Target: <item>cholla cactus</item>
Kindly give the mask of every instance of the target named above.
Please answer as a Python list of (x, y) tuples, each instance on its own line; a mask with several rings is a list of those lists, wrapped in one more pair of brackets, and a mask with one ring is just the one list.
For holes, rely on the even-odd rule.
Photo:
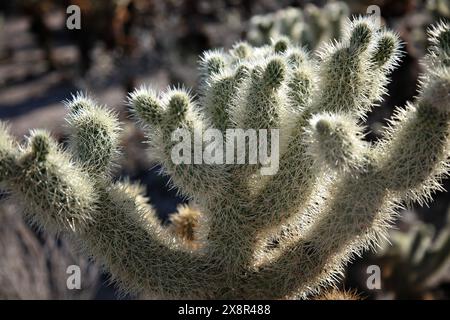
[[(387, 130), (385, 139), (373, 145), (364, 141), (360, 121), (384, 93), (389, 74), (399, 58), (399, 40), (395, 34), (377, 28), (370, 18), (360, 18), (348, 23), (341, 42), (328, 46), (314, 58), (284, 40), (258, 48), (240, 42), (228, 52), (216, 51), (206, 53), (201, 61), (202, 96), (196, 100), (183, 89), (170, 89), (160, 94), (143, 87), (129, 96), (129, 102), (148, 133), (150, 153), (172, 179), (173, 184), (201, 210), (196, 235), (199, 246), (196, 250), (161, 226), (149, 204), (137, 187), (112, 181), (110, 175), (111, 163), (117, 154), (118, 124), (113, 115), (82, 95), (69, 103), (69, 125), (72, 131), (69, 151), (63, 151), (45, 131), (32, 131), (25, 145), (18, 148), (3, 126), (0, 136), (0, 180), (26, 205), (32, 219), (41, 226), (68, 233), (80, 240), (87, 251), (107, 267), (124, 289), (164, 297), (213, 298), (260, 298), (267, 299), (304, 297), (336, 281), (349, 260), (384, 237), (400, 203), (409, 200), (426, 200), (439, 185), (439, 178), (447, 172), (450, 118), (449, 25), (440, 25), (430, 33), (434, 45), (426, 63), (427, 72), (423, 77), (420, 95), (414, 103), (399, 111)], [(193, 134), (210, 127), (226, 132), (227, 128), (256, 129), (280, 129), (279, 171), (271, 176), (260, 176), (259, 165), (205, 164), (174, 163), (172, 133), (180, 127)], [(272, 239), (278, 239), (277, 247), (270, 246)]]
[(270, 43), (271, 39), (278, 39), (281, 37), (288, 37), (293, 43), (304, 46), (309, 49), (315, 49), (321, 42), (339, 38), (345, 18), (349, 16), (350, 11), (347, 5), (343, 2), (329, 2), (322, 9), (313, 4), (307, 4), (303, 10), (298, 8), (291, 7), (268, 14), (264, 15), (257, 15), (251, 18), (247, 39), (251, 44), (260, 46)]

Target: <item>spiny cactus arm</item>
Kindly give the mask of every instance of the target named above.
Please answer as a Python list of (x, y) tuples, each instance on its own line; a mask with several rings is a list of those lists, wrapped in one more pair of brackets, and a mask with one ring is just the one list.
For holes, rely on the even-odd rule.
[(376, 242), (378, 237), (383, 237), (389, 224), (393, 217), (395, 204), (388, 200), (389, 196), (387, 192), (378, 186), (377, 176), (373, 172), (348, 176), (331, 190), (328, 203), (324, 203), (325, 207), (315, 220), (313, 226), (307, 229), (298, 241), (289, 241), (272, 259), (269, 252), (269, 258), (245, 280), (244, 291), (255, 292), (273, 299), (282, 298), (298, 292), (302, 297), (313, 292), (323, 285), (328, 285), (336, 280), (342, 272), (344, 264), (350, 260), (352, 256), (371, 246)]
[(414, 105), (409, 105), (405, 110), (398, 112), (387, 132), (387, 138), (378, 145), (374, 152), (375, 157), (378, 158), (380, 173), (386, 177), (388, 182), (388, 187), (401, 193), (405, 196), (420, 201), (429, 196), (430, 191), (439, 187), (439, 178), (448, 171), (449, 138), (450, 126), (450, 72), (449, 68), (450, 46), (450, 25), (442, 23), (430, 29), (430, 40), (433, 45), (425, 61), (427, 72), (422, 78), (422, 84), (421, 93)]
[[(308, 146), (302, 138), (299, 138), (296, 145), (290, 145), (286, 152), (281, 156), (278, 171), (261, 189), (253, 201), (254, 212), (259, 213), (256, 222), (260, 228), (273, 227), (286, 222), (293, 215), (297, 213), (302, 205), (306, 205), (307, 201), (309, 200), (318, 176), (314, 166), (314, 159), (307, 154)], [(308, 122), (302, 119), (299, 127), (304, 128)], [(296, 131), (294, 137), (302, 137), (303, 133)], [(296, 181), (287, 185), (285, 181)]]
[(240, 41), (233, 45), (233, 46), (229, 53), (234, 60), (235, 63), (248, 58), (252, 53), (253, 48), (252, 48), (250, 44), (245, 41)]
[(374, 48), (370, 55), (370, 61), (373, 65), (372, 66), (375, 70), (386, 75), (396, 68), (398, 65), (401, 54), (401, 48), (402, 44), (397, 34), (389, 30), (379, 30), (375, 37), (374, 44)]
[[(402, 127), (391, 140), (385, 144), (381, 145), (377, 149), (380, 165), (380, 172), (384, 177), (389, 178), (388, 187), (399, 192), (408, 194), (408, 196), (414, 200), (421, 200), (422, 197), (429, 197), (428, 191), (436, 189), (439, 185), (438, 179), (447, 171), (448, 143), (448, 113), (440, 113), (430, 109), (426, 110), (428, 106), (419, 103), (418, 108), (411, 107), (405, 112), (401, 114), (403, 122), (397, 126)], [(383, 152), (387, 152), (389, 156), (381, 159), (381, 154), (387, 154)], [(420, 138), (420, 140), (411, 140), (409, 139)]]
[(296, 115), (306, 110), (311, 105), (312, 95), (313, 91), (316, 89), (315, 64), (311, 62), (309, 55), (302, 49), (298, 48), (289, 48), (286, 53), (287, 61), (291, 68), (287, 76), (287, 88), (286, 93), (288, 101), (287, 103), (288, 111), (293, 111)]
[(442, 21), (441, 22), (433, 26), (428, 30), (428, 34), (432, 45), (431, 45), (429, 54), (425, 62), (431, 68), (436, 66), (447, 67), (450, 65), (450, 23)]
[(275, 13), (276, 25), (276, 29), (277, 35), (287, 36), (293, 40), (297, 41), (299, 40), (300, 32), (303, 26), (302, 22), (303, 18), (303, 14), (301, 10), (297, 8), (288, 7), (288, 8), (280, 10)]
[(360, 18), (347, 23), (347, 35), (338, 44), (330, 44), (324, 47), (319, 54), (320, 61), (319, 65), (320, 79), (318, 96), (315, 100), (315, 112), (349, 113), (362, 118), (377, 101), (381, 100), (387, 83), (387, 75), (396, 65), (400, 52), (400, 42), (395, 34), (387, 31), (379, 30), (372, 18)]
[(202, 56), (200, 60), (200, 79), (203, 85), (215, 74), (218, 74), (225, 70), (227, 62), (226, 58), (221, 50), (211, 50), (205, 52)]
[(233, 115), (236, 127), (244, 129), (251, 128), (256, 130), (261, 129), (268, 129), (280, 127), (280, 114), (284, 105), (279, 92), (286, 76), (287, 68), (283, 58), (274, 56), (267, 58), (267, 62), (257, 65), (252, 69), (250, 78), (247, 82), (247, 88), (245, 88), (245, 94), (242, 95), (243, 99), (236, 110), (237, 114)]
[(13, 196), (20, 198), (20, 203), (24, 204), (26, 211), (30, 218), (40, 226), (55, 232), (68, 231), (66, 230), (77, 231), (83, 228), (91, 221), (97, 205), (97, 196), (94, 190), (93, 183), (85, 172), (71, 160), (68, 154), (60, 150), (57, 144), (50, 136), (48, 132), (40, 130), (31, 131), (26, 146), (12, 164), (13, 168), (5, 184), (12, 192)]
[[(203, 199), (205, 194), (211, 195), (211, 200), (216, 191), (219, 196), (227, 186), (227, 174), (222, 166), (213, 166), (203, 163), (203, 141), (196, 141), (195, 135), (204, 133), (203, 122), (194, 109), (193, 102), (187, 92), (180, 90), (170, 89), (159, 97), (150, 89), (142, 87), (134, 92), (129, 96), (129, 103), (133, 108), (138, 118), (149, 130), (147, 130), (151, 156), (156, 162), (161, 164), (166, 172), (170, 175), (174, 184), (180, 188), (182, 193), (189, 196), (199, 195)], [(183, 141), (186, 146), (186, 140), (190, 150), (178, 150), (175, 145)], [(198, 155), (194, 149), (201, 150)], [(179, 158), (180, 162), (175, 161), (174, 157)]]
[(370, 51), (369, 59), (368, 63), (371, 74), (367, 74), (369, 82), (366, 88), (366, 93), (368, 104), (362, 107), (361, 111), (358, 115), (362, 118), (366, 117), (368, 112), (382, 100), (388, 94), (387, 89), (387, 85), (390, 81), (389, 76), (394, 69), (399, 65), (399, 61), (402, 54), (402, 43), (398, 35), (392, 31), (380, 29), (375, 35), (373, 42), (373, 47)]
[(159, 221), (155, 220), (153, 210), (142, 201), (136, 193), (125, 184), (120, 183), (100, 191), (102, 204), (96, 217), (84, 232), (77, 235), (87, 252), (96, 258), (111, 272), (113, 279), (117, 280), (124, 292), (142, 293), (148, 297), (181, 298), (210, 298), (215, 296), (216, 282), (221, 273), (203, 256), (190, 250), (177, 241), (169, 231), (161, 227)]
[(281, 36), (274, 39), (272, 39), (271, 43), (274, 50), (274, 53), (279, 54), (283, 54), (288, 49), (291, 44), (291, 42), (289, 38), (285, 36)]
[(201, 237), (205, 241), (208, 254), (210, 260), (221, 266), (223, 272), (228, 273), (228, 280), (222, 284), (224, 288), (232, 288), (239, 287), (239, 279), (238, 275), (245, 272), (247, 266), (251, 263), (255, 249), (255, 218), (250, 209), (247, 200), (247, 194), (242, 194), (242, 190), (235, 188), (229, 191), (226, 197), (219, 197), (215, 202), (211, 202), (206, 206), (201, 208), (202, 213), (206, 218), (206, 228), (202, 228)]
[(398, 113), (395, 119), (391, 124), (391, 128), (388, 133), (388, 138), (376, 147), (374, 154), (380, 167), (380, 174), (385, 177), (387, 188), (408, 194), (415, 200), (421, 199), (422, 196), (429, 196), (427, 189), (434, 189), (439, 186), (438, 178), (448, 171), (449, 140), (450, 128), (450, 74), (448, 70), (439, 70), (434, 73), (424, 86), (423, 91), (415, 106), (409, 105), (407, 109)]
[(225, 134), (225, 130), (233, 127), (230, 117), (230, 113), (233, 108), (235, 97), (239, 88), (243, 81), (248, 75), (248, 69), (245, 65), (241, 65), (235, 69), (237, 70), (212, 75), (209, 79), (204, 88), (205, 94), (202, 105), (205, 116), (209, 121), (211, 127), (219, 129)]
[[(210, 126), (218, 129), (225, 133), (225, 130), (232, 127), (231, 115), (240, 86), (249, 75), (250, 66), (246, 62), (253, 53), (253, 48), (245, 42), (238, 42), (227, 52), (215, 50), (206, 51), (202, 56), (200, 63), (201, 82), (200, 84), (201, 100), (200, 105), (205, 119)], [(220, 67), (213, 68), (214, 65), (220, 65)]]
[(362, 140), (363, 134), (363, 129), (357, 125), (352, 117), (341, 115), (322, 114), (314, 116), (311, 120), (311, 125), (308, 134), (310, 138), (310, 142), (309, 153), (318, 161), (317, 166), (323, 168), (327, 167), (334, 171), (338, 171), (342, 173), (351, 173), (360, 171), (366, 165), (369, 151), (369, 144)]
[(263, 15), (259, 15), (252, 17), (249, 23), (249, 30), (246, 36), (252, 44), (259, 46), (270, 43), (271, 39), (281, 36), (287, 36), (295, 43), (306, 47), (310, 50), (315, 49), (321, 42), (339, 38), (341, 32), (344, 19), (349, 16), (349, 8), (343, 1), (328, 3), (324, 8), (320, 8), (313, 4), (306, 4), (304, 10), (293, 7), (289, 7), (278, 11), (272, 14)]
[[(293, 129), (287, 150), (281, 155), (279, 163), (279, 169), (277, 173), (269, 178), (252, 201), (253, 212), (257, 212), (254, 223), (257, 229), (272, 228), (284, 223), (301, 209), (310, 199), (318, 178), (318, 173), (314, 164), (314, 159), (308, 152), (309, 146), (304, 138), (304, 129), (309, 124), (304, 113), (298, 120)], [(286, 181), (294, 181), (296, 183), (286, 184)]]
[(70, 101), (66, 103), (69, 110), (67, 121), (69, 125), (70, 133), (70, 140), (69, 142), (70, 150), (74, 157), (83, 167), (90, 174), (94, 177), (105, 179), (109, 174), (119, 153), (119, 139), (120, 127), (116, 116), (110, 111), (97, 105), (93, 100), (82, 94), (78, 94)]

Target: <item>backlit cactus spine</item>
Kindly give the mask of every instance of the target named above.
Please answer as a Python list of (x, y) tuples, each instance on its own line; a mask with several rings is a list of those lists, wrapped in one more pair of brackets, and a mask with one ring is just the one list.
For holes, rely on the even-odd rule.
[[(119, 127), (115, 116), (86, 97), (79, 96), (69, 104), (69, 122), (72, 132), (69, 151), (64, 151), (43, 131), (33, 131), (24, 146), (17, 148), (4, 126), (0, 127), (0, 176), (2, 183), (24, 202), (31, 217), (39, 224), (57, 231), (64, 231), (79, 239), (88, 252), (105, 265), (125, 290), (166, 298), (303, 298), (336, 281), (349, 260), (384, 237), (400, 203), (410, 200), (425, 201), (433, 190), (439, 187), (439, 180), (448, 170), (450, 120), (449, 25), (441, 24), (431, 32), (432, 49), (425, 63), (427, 71), (422, 79), (421, 92), (416, 101), (399, 111), (387, 130), (385, 139), (373, 145), (364, 141), (360, 121), (384, 93), (389, 74), (399, 59), (399, 40), (395, 34), (377, 28), (369, 18), (360, 18), (348, 23), (343, 39), (312, 57), (286, 40), (257, 48), (241, 42), (228, 52), (215, 51), (204, 54), (201, 64), (202, 96), (195, 101), (185, 90), (172, 89), (159, 93), (144, 87), (129, 95), (129, 102), (148, 134), (151, 155), (163, 168), (183, 194), (190, 197), (200, 211), (190, 235), (197, 243), (193, 246), (160, 225), (140, 188), (126, 183), (114, 183), (109, 174), (112, 162), (116, 156)], [(270, 176), (260, 176), (257, 165), (174, 164), (172, 157), (174, 131), (180, 127), (191, 133), (208, 128), (279, 129), (281, 146), (278, 172)], [(270, 242), (277, 239), (276, 247)]]

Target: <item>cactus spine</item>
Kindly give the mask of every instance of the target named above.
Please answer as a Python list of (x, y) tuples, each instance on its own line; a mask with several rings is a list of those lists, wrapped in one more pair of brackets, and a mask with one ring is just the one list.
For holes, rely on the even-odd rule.
[(341, 36), (342, 28), (345, 20), (350, 14), (350, 10), (347, 4), (341, 1), (327, 3), (322, 9), (311, 3), (306, 4), (304, 9), (290, 7), (276, 11), (276, 12), (263, 15), (256, 15), (251, 18), (249, 22), (249, 30), (247, 34), (248, 41), (254, 45), (260, 46), (270, 43), (272, 39), (278, 39), (282, 37), (288, 37), (294, 43), (312, 50), (325, 41), (337, 39)]
[[(195, 203), (201, 214), (195, 216), (195, 223), (184, 221), (195, 233), (196, 247), (186, 245), (183, 238), (160, 226), (152, 208), (138, 187), (125, 182), (116, 183), (111, 180), (110, 169), (118, 151), (119, 125), (115, 116), (86, 97), (80, 96), (68, 103), (69, 113), (68, 120), (72, 133), (69, 150), (64, 152), (44, 131), (33, 131), (24, 146), (16, 148), (5, 127), (0, 127), (1, 182), (26, 203), (29, 214), (39, 225), (66, 232), (79, 239), (87, 251), (105, 265), (125, 290), (170, 298), (261, 298), (265, 299), (305, 297), (338, 279), (346, 263), (356, 254), (375, 245), (386, 233), (399, 205), (408, 200), (426, 201), (433, 190), (439, 187), (439, 180), (448, 170), (448, 151), (450, 127), (449, 25), (441, 24), (431, 31), (432, 49), (425, 63), (427, 71), (423, 76), (420, 96), (404, 109), (398, 111), (383, 140), (373, 145), (364, 141), (360, 121), (383, 96), (389, 75), (399, 58), (399, 39), (392, 32), (379, 29), (370, 18), (359, 18), (348, 22), (342, 40), (326, 47), (315, 58), (285, 39), (258, 48), (241, 42), (228, 52), (216, 51), (206, 53), (201, 61), (201, 97), (195, 100), (186, 90), (170, 89), (160, 94), (144, 86), (129, 95), (129, 102), (148, 135), (151, 157), (162, 165), (174, 184)], [(174, 144), (171, 137), (174, 130), (182, 128), (193, 134), (211, 127), (224, 131), (229, 127), (245, 129), (280, 129), (281, 146), (278, 172), (272, 176), (259, 176), (256, 165), (173, 164), (171, 154)], [(276, 248), (270, 245), (271, 238), (279, 240)]]

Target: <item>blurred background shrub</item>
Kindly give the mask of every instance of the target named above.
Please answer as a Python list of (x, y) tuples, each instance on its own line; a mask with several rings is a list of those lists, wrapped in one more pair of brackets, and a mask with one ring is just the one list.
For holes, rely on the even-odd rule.
[[(377, 5), (380, 9), (382, 23), (397, 31), (405, 43), (401, 66), (393, 74), (388, 95), (368, 117), (367, 139), (374, 141), (380, 137), (380, 128), (392, 114), (393, 108), (413, 98), (421, 67), (420, 60), (427, 51), (426, 30), (431, 23), (450, 18), (450, 0), (384, 0), (312, 1), (290, 0), (113, 0), (22, 0), (0, 2), (0, 119), (9, 121), (13, 133), (19, 137), (27, 133), (28, 128), (49, 128), (60, 142), (67, 138), (61, 122), (66, 111), (61, 102), (77, 91), (87, 91), (119, 113), (124, 129), (122, 146), (124, 155), (119, 175), (142, 181), (164, 224), (170, 223), (169, 214), (187, 200), (178, 197), (176, 191), (167, 189), (167, 179), (157, 174), (158, 170), (146, 158), (143, 133), (129, 121), (129, 111), (123, 102), (128, 91), (142, 84), (150, 84), (158, 89), (182, 83), (196, 90), (198, 81), (195, 70), (199, 54), (204, 50), (217, 47), (230, 48), (237, 40), (246, 40), (256, 45), (268, 43), (271, 38), (285, 36), (311, 50), (318, 49), (323, 41), (330, 41), (340, 35), (340, 24), (351, 14), (365, 14), (369, 5)], [(357, 289), (362, 298), (387, 299), (403, 298), (438, 299), (450, 298), (449, 195), (442, 191), (434, 196), (434, 201), (428, 208), (412, 203), (403, 213), (391, 238), (392, 244), (386, 243), (378, 254), (368, 253), (349, 266), (342, 287)], [(74, 245), (64, 239), (56, 239), (28, 225), (22, 218), (16, 207), (8, 203), (0, 203), (0, 298), (69, 299), (111, 298), (118, 296), (99, 269), (77, 253)], [(72, 264), (80, 265), (82, 272), (83, 290), (66, 290), (66, 267)], [(383, 272), (381, 290), (367, 290), (367, 265), (378, 264)], [(82, 13), (80, 30), (67, 30), (66, 25), (66, 8), (72, 4), (79, 5)], [(450, 184), (448, 180), (444, 184), (447, 190)]]

